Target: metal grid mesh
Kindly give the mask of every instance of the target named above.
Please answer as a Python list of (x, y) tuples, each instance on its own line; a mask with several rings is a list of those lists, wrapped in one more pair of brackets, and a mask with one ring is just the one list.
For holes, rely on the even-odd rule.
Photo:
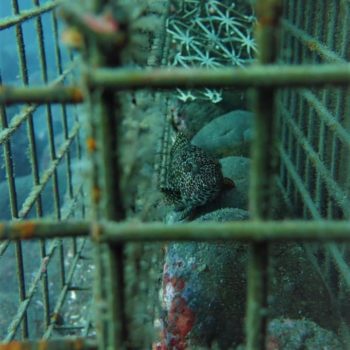
[[(45, 105), (29, 104), (0, 107), (0, 143), (1, 147), (0, 192), (0, 220), (17, 220), (47, 217), (56, 220), (84, 217), (85, 213), (82, 182), (77, 169), (82, 156), (79, 131), (80, 127), (77, 108), (66, 105)], [(91, 295), (86, 293), (80, 284), (89, 287), (89, 272), (92, 268), (89, 260), (83, 260), (84, 240), (74, 238), (63, 240), (43, 240), (32, 242), (3, 242), (0, 247), (0, 283), (1, 289), (0, 312), (8, 316), (0, 319), (0, 338), (7, 341), (20, 338), (47, 338), (55, 334), (87, 334), (88, 322), (86, 313), (76, 321), (71, 318), (72, 310), (81, 307), (76, 302), (77, 292), (81, 291), (81, 298), (86, 301)], [(0, 55), (0, 83), (18, 86), (36, 84), (47, 84), (55, 86), (67, 83), (74, 73), (74, 60), (71, 54), (62, 48), (59, 42), (59, 26), (54, 9), (59, 1), (21, 1), (14, 0), (2, 2), (0, 10), (0, 40), (2, 44)], [(82, 270), (84, 265), (87, 269), (87, 279), (79, 279), (74, 273)], [(18, 296), (13, 292), (17, 284)]]
[[(289, 208), (293, 208), (291, 213), (292, 217), (316, 220), (327, 219), (349, 219), (349, 148), (350, 144), (349, 119), (350, 108), (349, 101), (349, 88), (304, 88), (295, 90), (287, 89), (279, 93), (278, 106), (281, 141), (279, 145), (280, 163), (280, 183)], [(284, 13), (282, 21), (282, 36), (280, 61), (284, 63), (301, 64), (346, 63), (350, 57), (350, 2), (337, 0), (329, 1), (297, 1), (292, 2), (284, 1)], [(342, 328), (349, 319), (349, 306), (347, 300), (349, 296), (349, 245), (332, 243), (323, 245), (304, 245), (305, 253), (320, 276), (330, 296), (333, 310), (337, 314)]]
[[(111, 223), (104, 225), (93, 225), (92, 236), (98, 247), (96, 257), (99, 273), (97, 282), (99, 303), (96, 316), (99, 327), (99, 347), (123, 345), (126, 337), (124, 333), (125, 321), (123, 313), (123, 243), (131, 240), (188, 239), (217, 239), (218, 235), (223, 238), (237, 239), (253, 242), (248, 290), (251, 307), (248, 311), (248, 349), (263, 348), (264, 330), (261, 309), (265, 306), (266, 298), (265, 292), (267, 264), (266, 259), (269, 240), (290, 238), (329, 239), (332, 231), (341, 239), (348, 239), (349, 226), (344, 222), (339, 226), (330, 220), (329, 226), (315, 222), (307, 223), (287, 222), (283, 224), (258, 221), (244, 224), (207, 226), (207, 231), (196, 225), (177, 227), (151, 226), (137, 227), (126, 224)], [(280, 186), (291, 208), (298, 208), (294, 216), (317, 219), (348, 218), (346, 205), (347, 201), (346, 162), (337, 162), (337, 153), (346, 159), (345, 149), (348, 143), (347, 121), (340, 118), (343, 106), (347, 107), (343, 90), (305, 90), (280, 93), (279, 111), (282, 140), (278, 148), (281, 160), (280, 175)], [(349, 5), (344, 1), (329, 2), (329, 8), (321, 1), (305, 2), (286, 2), (283, 24), (284, 38), (282, 62), (304, 63), (309, 49), (311, 63), (330, 62), (342, 62), (341, 51), (346, 41)], [(91, 125), (95, 125), (97, 130), (92, 130), (90, 146), (108, 140), (106, 144), (96, 154), (96, 146), (90, 149), (94, 163), (92, 198), (99, 210), (99, 218), (111, 220), (123, 219), (123, 213), (115, 206), (116, 193), (110, 190), (119, 186), (118, 180), (109, 176), (114, 170), (110, 160), (114, 160), (115, 145), (110, 138), (117, 128), (107, 116), (113, 115), (111, 94), (97, 94), (95, 89), (106, 92), (106, 85), (110, 88), (142, 87), (147, 86), (147, 75), (141, 72), (139, 82), (123, 78), (123, 71), (105, 70), (108, 83), (99, 70), (92, 72), (88, 87), (91, 100), (100, 113), (91, 114)], [(272, 195), (266, 189), (271, 165), (268, 159), (272, 152), (269, 116), (274, 116), (270, 104), (266, 103), (265, 96), (272, 100), (275, 91), (272, 84), (259, 92), (257, 114), (259, 118), (257, 142), (254, 146), (256, 153), (253, 176), (255, 182), (251, 197), (255, 219), (266, 220), (269, 216), (261, 203)], [(339, 293), (333, 297), (337, 301), (344, 299), (349, 281), (345, 245), (328, 244), (325, 250), (318, 245), (306, 251), (314, 265), (326, 279), (325, 283)], [(55, 205), (53, 211), (56, 218), (63, 217), (60, 207), (59, 175), (58, 160), (65, 155), (56, 151), (55, 131), (52, 119), (53, 112), (48, 105), (45, 111), (49, 140), (50, 170), (47, 174), (47, 181), (53, 181), (52, 199)], [(25, 273), (21, 259), (24, 244), (18, 243), (14, 246), (5, 243), (2, 247), (7, 254), (12, 249), (16, 250), (20, 299), (25, 297), (9, 329), (11, 336), (16, 336), (11, 327), (22, 323), (22, 336), (28, 333), (26, 318), (31, 316), (25, 311), (33, 289), (25, 289)], [(73, 277), (74, 263), (80, 259), (80, 248), (75, 247), (70, 270), (65, 272), (59, 241), (55, 241), (58, 254), (58, 282), (63, 287), (59, 296), (53, 297), (56, 305), (46, 335), (50, 334), (57, 325), (63, 300)], [(92, 223), (87, 222), (79, 226), (39, 225), (29, 231), (40, 237), (67, 235), (71, 232), (77, 235), (87, 235)], [(274, 25), (274, 15), (266, 14), (262, 29), (264, 48), (262, 63), (272, 63), (273, 42), (270, 31)], [(2, 142), (4, 148), (7, 173), (11, 175), (8, 182), (12, 200), (12, 209), (16, 210), (16, 198), (17, 177), (12, 177), (13, 166), (11, 156), (11, 139), (4, 138)], [(0, 237), (15, 238), (26, 236), (26, 223), (21, 226), (10, 225), (0, 230)], [(316, 21), (322, 26), (327, 22), (329, 27), (315, 29), (307, 17), (302, 18), (304, 4), (308, 9), (318, 13), (322, 20)], [(155, 75), (152, 87), (174, 87), (175, 83), (166, 75)], [(29, 197), (22, 206), (22, 217), (30, 215), (30, 208), (36, 201)], [(16, 130), (10, 131), (12, 120), (6, 118), (7, 109), (2, 127), (13, 138), (16, 134)], [(89, 58), (96, 59), (103, 66), (103, 55), (94, 47)], [(179, 81), (184, 87), (190, 83), (194, 76), (186, 72)], [(39, 168), (38, 183), (31, 194), (39, 196), (42, 180)], [(42, 264), (32, 286), (38, 283), (47, 266)], [(335, 5), (336, 20), (328, 20), (327, 13)], [(253, 85), (249, 72), (247, 81), (243, 78), (240, 86)], [(20, 13), (5, 23), (19, 23)], [(42, 255), (42, 263), (52, 256), (50, 250)], [(94, 9), (98, 12), (104, 4), (96, 0)], [(211, 81), (204, 73), (196, 81)], [(23, 121), (30, 120), (32, 111), (22, 117)], [(227, 80), (231, 73), (227, 71), (223, 73)], [(259, 1), (260, 6), (264, 10), (264, 1)], [(81, 335), (86, 335), (88, 324)], [(266, 5), (266, 10), (275, 10)], [(23, 17), (32, 17), (32, 12)], [(332, 37), (337, 38), (332, 45)], [(304, 28), (311, 31), (303, 33)]]

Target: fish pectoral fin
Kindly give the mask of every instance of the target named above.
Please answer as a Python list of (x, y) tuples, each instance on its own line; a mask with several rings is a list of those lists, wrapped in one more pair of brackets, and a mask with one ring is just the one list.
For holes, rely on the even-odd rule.
[(227, 190), (231, 189), (236, 188), (236, 184), (235, 183), (232, 179), (225, 177), (223, 179), (223, 189), (226, 190)]

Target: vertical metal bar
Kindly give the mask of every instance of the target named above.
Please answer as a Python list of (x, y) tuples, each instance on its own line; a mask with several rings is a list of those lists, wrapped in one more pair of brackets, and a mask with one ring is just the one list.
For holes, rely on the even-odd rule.
[[(337, 23), (339, 23), (339, 28), (340, 32), (338, 41), (336, 47), (336, 49), (340, 56), (346, 58), (349, 46), (350, 38), (349, 28), (350, 20), (350, 7), (348, 3), (343, 2), (339, 9)], [(340, 161), (341, 159), (340, 154), (348, 154), (348, 149), (340, 141), (334, 133), (333, 134), (331, 148), (331, 163), (330, 168), (333, 179), (340, 178)], [(335, 114), (335, 118), (339, 124), (341, 121), (341, 117), (345, 114), (346, 104), (345, 102), (349, 92), (349, 89), (343, 88), (340, 91), (338, 90), (335, 97), (336, 101)], [(336, 218), (343, 217), (343, 213), (335, 206), (333, 201), (328, 202), (328, 218)]]
[[(290, 110), (293, 117), (297, 120), (299, 125), (300, 117), (300, 110), (301, 106), (300, 101), (294, 90), (291, 90), (292, 98), (292, 102)], [(297, 143), (294, 137), (291, 137), (293, 140), (291, 149), (289, 151), (290, 156), (297, 169), (298, 169), (300, 162), (300, 148)], [(302, 50), (300, 42), (294, 38), (294, 44), (291, 48), (293, 55), (292, 59), (294, 64), (300, 64)], [(303, 12), (300, 9), (302, 0), (297, 0), (294, 6), (294, 19), (292, 16), (293, 24), (298, 27), (300, 27)], [(291, 194), (290, 193), (293, 203), (297, 203), (298, 193), (297, 188), (293, 184), (293, 190)]]
[[(320, 17), (324, 18), (324, 21), (320, 20), (316, 21), (315, 25), (314, 36), (322, 42), (326, 42), (327, 45), (330, 49), (333, 45), (336, 27), (335, 18), (336, 17), (334, 13), (335, 10), (333, 2), (331, 6), (329, 2), (321, 5), (320, 7), (321, 11), (318, 12)], [(322, 179), (319, 173), (317, 173), (316, 180), (316, 196), (315, 201), (318, 208), (323, 218), (325, 215), (325, 203), (327, 195)], [(326, 146), (327, 139), (326, 141), (327, 131), (326, 126), (323, 120), (320, 120), (320, 128), (319, 135), (318, 152), (322, 161), (326, 164), (328, 149)], [(322, 93), (322, 104), (326, 106), (328, 102), (332, 97), (329, 89), (324, 89)], [(324, 30), (324, 27), (327, 27), (327, 30)]]
[[(87, 86), (87, 97), (90, 109), (88, 147), (92, 162), (92, 181), (91, 194), (93, 213), (94, 218), (99, 218), (119, 221), (125, 219), (125, 214), (122, 199), (120, 184), (121, 171), (118, 156), (118, 134), (120, 119), (120, 111), (115, 97), (115, 93), (101, 88), (97, 89), (91, 86)], [(96, 243), (95, 248), (96, 275), (95, 288), (96, 322), (98, 344), (100, 349), (122, 349), (126, 347), (127, 332), (124, 305), (124, 278), (123, 255), (124, 248), (122, 244), (110, 245)], [(112, 63), (108, 62), (109, 57), (99, 50), (93, 38), (89, 38), (89, 64), (96, 66), (116, 66), (121, 65), (117, 53)], [(93, 0), (93, 12), (100, 13), (110, 1), (106, 0)]]
[[(306, 137), (310, 140), (313, 136), (313, 130), (314, 126), (312, 125), (313, 117), (313, 112), (311, 108), (309, 108), (303, 111), (303, 115), (305, 122)], [(311, 168), (312, 164), (307, 156), (304, 163), (304, 169), (301, 169), (300, 173), (304, 181), (307, 188), (310, 189), (311, 185), (312, 178), (311, 173)], [(304, 15), (305, 19), (304, 24), (304, 28), (306, 32), (310, 33), (313, 22), (308, 14), (313, 12), (314, 2), (308, 1), (305, 4)], [(303, 54), (302, 58), (303, 62), (309, 60), (310, 52), (303, 45)], [(304, 202), (301, 214), (302, 214), (302, 217), (307, 218), (309, 214), (308, 206)]]
[[(62, 57), (61, 52), (61, 48), (59, 44), (58, 29), (58, 25), (57, 21), (56, 12), (52, 12), (53, 31), (54, 35), (55, 51), (56, 67), (57, 67), (58, 75), (61, 75), (63, 72)], [(73, 188), (72, 179), (71, 162), (71, 158), (70, 151), (68, 151), (66, 157), (65, 156), (66, 161), (66, 165), (67, 173), (66, 172), (67, 180), (67, 185), (69, 197), (71, 200), (73, 197)], [(64, 139), (67, 140), (68, 136), (68, 122), (67, 109), (66, 105), (62, 104), (61, 106), (62, 120)], [(34, 0), (37, 1), (39, 0)]]
[[(55, 46), (55, 52), (56, 68), (59, 76), (63, 73), (63, 66), (62, 61), (61, 46), (59, 45), (58, 24), (57, 19), (56, 12), (52, 11), (52, 23), (54, 38), (53, 38)], [(68, 150), (65, 157), (66, 163), (66, 170), (67, 188), (69, 199), (73, 199), (74, 195), (73, 190), (72, 174), (72, 170), (71, 155), (70, 150)], [(67, 109), (66, 105), (62, 104), (61, 107), (62, 126), (63, 130), (64, 140), (67, 140), (69, 135), (68, 128), (68, 120)], [(64, 253), (64, 248), (62, 240), (59, 251), (60, 267), (62, 288), (65, 284), (65, 280)], [(76, 240), (74, 237), (73, 242), (73, 255), (77, 252)]]
[[(349, 33), (348, 26), (350, 22), (349, 19), (349, 6), (343, 3), (341, 7), (335, 4), (335, 18), (334, 22), (337, 30), (340, 31), (337, 42), (332, 38), (333, 48), (338, 52), (340, 56), (345, 58), (347, 53), (347, 46), (349, 39)], [(342, 277), (339, 271), (335, 266), (330, 251), (332, 245), (327, 245), (326, 256), (329, 259), (325, 263), (327, 267), (327, 273), (326, 275), (329, 279), (329, 285), (339, 300), (343, 294), (346, 284), (340, 282)], [(348, 149), (340, 141), (334, 132), (331, 138), (330, 157), (330, 170), (331, 174), (334, 179), (339, 179), (339, 155), (342, 151), (348, 153)], [(346, 96), (345, 89), (341, 89), (336, 91), (333, 97), (335, 100), (334, 117), (339, 124), (341, 117), (345, 112), (345, 100)], [(327, 219), (336, 219), (344, 215), (335, 204), (334, 201), (328, 201), (327, 212)], [(340, 306), (337, 302), (337, 309), (340, 310)], [(338, 248), (335, 245), (333, 251)], [(330, 34), (334, 36), (335, 32)]]
[[(45, 83), (47, 82), (47, 76), (44, 47), (43, 40), (43, 34), (41, 17), (39, 15), (36, 20), (36, 30), (38, 39), (39, 49), (39, 53), (41, 64), (41, 70), (42, 78)], [(44, 312), (44, 323), (47, 328), (50, 322), (50, 304), (48, 288), (48, 275), (46, 272), (42, 277), (41, 288), (42, 288)], [(39, 176), (38, 165), (36, 154), (36, 148), (35, 141), (33, 124), (32, 119), (30, 122), (31, 124), (29, 136), (31, 147), (32, 168), (34, 181), (35, 185), (38, 185), (40, 182)], [(47, 253), (45, 240), (40, 240), (40, 254), (43, 262), (46, 257)], [(43, 217), (41, 196), (40, 194), (36, 203), (37, 213), (38, 217)], [(40, 6), (39, 1), (37, 0), (33, 0), (33, 4), (36, 6)]]
[[(44, 38), (41, 17), (39, 16), (36, 20), (36, 29), (38, 41), (39, 49), (39, 56), (41, 68), (42, 78), (45, 84), (48, 82), (47, 65), (46, 57), (45, 53)], [(50, 157), (52, 161), (56, 160), (56, 153), (54, 139), (54, 134), (52, 118), (52, 109), (50, 103), (46, 107), (46, 118), (49, 140)], [(57, 169), (55, 169), (52, 176), (53, 186), (53, 192), (56, 218), (60, 220), (60, 201), (58, 187), (58, 178)], [(40, 5), (38, 0), (33, 0), (33, 2), (36, 6)]]
[[(13, 219), (18, 217), (17, 197), (14, 177), (12, 157), (10, 139), (3, 144), (4, 154), (6, 175), (8, 183), (10, 201), (11, 213)], [(22, 246), (21, 242), (15, 242), (16, 266), (16, 270), (18, 282), (19, 304), (26, 298), (26, 292), (24, 275)], [(21, 323), (21, 332), (22, 338), (28, 338), (28, 326), (27, 313), (25, 313)], [(6, 115), (6, 111), (3, 105), (0, 105), (0, 124), (3, 129), (8, 127), (7, 119)], [(1, 75), (0, 77), (0, 85), (1, 83)]]
[[(40, 15), (36, 19), (36, 29), (39, 48), (39, 55), (41, 68), (42, 78), (45, 84), (48, 82), (47, 63), (44, 42), (44, 38), (42, 22)], [(46, 116), (48, 132), (49, 136), (50, 156), (53, 162), (56, 158), (56, 153), (54, 139), (54, 133), (52, 119), (52, 109), (50, 103), (46, 107)], [(56, 219), (61, 219), (59, 191), (58, 186), (59, 187), (57, 169), (55, 169), (53, 175), (52, 179), (53, 183), (53, 192), (54, 198)], [(65, 277), (63, 244), (61, 240), (59, 249), (60, 271), (61, 287), (65, 286)], [(39, 0), (33, 0), (33, 4), (36, 6), (40, 6)], [(43, 292), (45, 293), (47, 287), (44, 287)], [(44, 300), (49, 297), (47, 294), (44, 298)]]
[[(16, 34), (16, 43), (18, 52), (20, 71), (21, 77), (24, 84), (27, 85), (28, 83), (28, 75), (27, 64), (25, 54), (25, 48), (22, 28), (20, 23), (15, 26)], [(16, 251), (16, 258), (17, 274), (19, 290), (19, 299), (21, 303), (26, 297), (26, 290), (24, 274), (22, 243), (20, 241), (15, 243)], [(27, 312), (26, 312), (21, 323), (22, 334), (22, 338), (28, 338), (28, 323)], [(12, 8), (14, 15), (19, 15), (19, 8), (17, 0), (12, 0)], [(18, 210), (17, 206), (11, 204), (12, 216), (14, 218), (18, 217)], [(28, 136), (32, 131), (32, 115), (28, 115)], [(16, 197), (16, 192), (14, 191), (14, 187), (10, 188), (10, 196)], [(10, 170), (11, 174), (9, 172), (8, 175), (12, 177), (13, 184), (14, 182), (14, 175), (12, 171), (9, 167), (7, 170)], [(14, 203), (14, 198), (12, 198), (11, 203)], [(10, 185), (12, 181), (8, 179)], [(12, 163), (10, 167), (12, 168)]]
[[(272, 217), (274, 194), (273, 186), (277, 168), (276, 164), (277, 152), (275, 132), (275, 90), (271, 88), (263, 88), (256, 91), (255, 108), (255, 133), (252, 145), (252, 162), (249, 199), (251, 215), (254, 220), (265, 220)], [(265, 349), (266, 334), (268, 279), (268, 267), (269, 247), (266, 242), (251, 244), (248, 266), (247, 316), (246, 320), (247, 350)], [(258, 17), (257, 36), (259, 47), (259, 63), (264, 64), (273, 63), (276, 59), (277, 43), (276, 36), (283, 3), (279, 0), (258, 0), (256, 4), (256, 12)]]

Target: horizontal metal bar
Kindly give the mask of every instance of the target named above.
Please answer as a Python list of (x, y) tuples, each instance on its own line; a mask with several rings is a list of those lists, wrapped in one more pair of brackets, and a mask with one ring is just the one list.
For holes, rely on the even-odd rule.
[[(350, 84), (350, 64), (325, 64), (323, 65), (263, 65), (251, 66), (245, 69), (239, 68), (224, 68), (212, 70), (197, 68), (187, 69), (183, 68), (135, 70), (129, 69), (96, 69), (84, 74), (89, 85), (119, 89), (155, 89), (160, 88), (165, 89), (211, 87), (235, 87), (239, 88), (262, 87), (291, 87), (337, 85), (341, 86)], [(10, 87), (3, 84), (0, 88), (0, 104), (10, 104), (23, 102), (30, 103), (57, 103), (74, 104), (83, 102), (83, 93), (78, 86), (55, 87), (51, 86)]]
[(331, 63), (331, 62), (338, 63), (346, 63), (347, 61), (343, 58), (338, 55), (333, 51), (329, 49), (324, 45), (313, 37), (287, 20), (282, 18), (281, 23), (283, 29), (284, 29), (292, 35), (298, 40), (312, 52), (317, 52), (322, 59), (326, 62)]
[[(39, 106), (36, 104), (34, 105), (28, 105), (24, 107), (21, 111), (12, 118), (10, 123), (8, 127), (0, 131), (0, 144), (6, 142), (10, 137), (20, 126)], [(50, 85), (52, 88), (63, 82), (65, 78), (69, 75), (76, 66), (77, 62), (78, 61), (74, 61), (64, 72), (50, 83)], [(0, 94), (1, 96), (1, 91)]]
[(2, 30), (21, 23), (32, 18), (43, 14), (50, 11), (62, 2), (62, 0), (54, 0), (56, 1), (51, 1), (44, 4), (39, 7), (34, 7), (33, 9), (21, 11), (20, 15), (16, 15), (11, 17), (7, 17), (0, 20), (0, 30)]
[(6, 344), (0, 344), (0, 350), (40, 350), (44, 349), (57, 350), (97, 350), (97, 345), (94, 341), (90, 339), (70, 338), (65, 338), (63, 339), (59, 339), (46, 341), (42, 340), (28, 341), (13, 341)]
[(83, 102), (83, 96), (81, 90), (77, 87), (72, 86), (68, 87), (60, 86), (42, 86), (18, 87), (6, 86), (2, 85), (0, 88), (0, 104), (29, 103), (54, 103), (75, 104)]
[(22, 221), (15, 222), (11, 221), (0, 223), (0, 240), (38, 239), (49, 238), (47, 239), (70, 237), (86, 236), (89, 234), (90, 226), (88, 222), (84, 221), (63, 221), (57, 222), (41, 220), (28, 220)]
[(92, 232), (93, 239), (97, 241), (123, 242), (132, 241), (165, 241), (174, 240), (189, 241), (193, 240), (200, 241), (231, 240), (236, 240), (248, 242), (257, 241), (303, 240), (308, 241), (345, 241), (350, 240), (350, 221), (301, 221), (297, 220), (283, 221), (253, 221), (222, 223), (214, 223), (216, 222), (179, 224), (170, 226), (160, 223), (142, 223), (136, 224), (132, 223), (102, 222), (98, 224), (86, 221), (49, 222), (36, 220), (38, 221), (8, 222), (0, 223), (0, 240), (33, 239), (44, 238), (85, 236)]
[(246, 68), (224, 68), (211, 70), (200, 68), (193, 68), (189, 69), (183, 68), (151, 69), (142, 70), (120, 69), (92, 69), (86, 72), (85, 75), (88, 85), (122, 89), (149, 88), (169, 88), (228, 87), (284, 87), (307, 86), (323, 86), (328, 84), (337, 85), (345, 85), (350, 84), (350, 64), (326, 64), (324, 65), (253, 65)]
[(105, 223), (101, 225), (102, 233), (100, 238), (98, 227), (92, 230), (92, 237), (98, 240), (113, 242), (130, 241), (164, 241), (173, 240), (190, 241), (194, 240), (199, 241), (234, 240), (249, 242), (274, 241), (287, 240), (293, 241), (298, 240), (315, 240), (319, 241), (336, 240), (350, 240), (350, 222), (322, 221), (313, 222), (307, 221), (247, 221), (247, 222), (215, 223), (216, 222), (183, 224), (168, 226), (160, 223), (148, 224), (119, 224), (111, 222)]

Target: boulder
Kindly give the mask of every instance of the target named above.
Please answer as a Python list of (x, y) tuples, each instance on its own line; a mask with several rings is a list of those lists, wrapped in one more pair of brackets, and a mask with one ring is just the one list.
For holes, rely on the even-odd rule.
[(238, 156), (249, 156), (250, 142), (252, 138), (252, 129), (253, 113), (242, 110), (235, 110), (216, 118), (199, 130), (192, 140), (192, 144), (202, 148), (219, 158), (226, 157), (231, 155)]
[(345, 349), (337, 337), (333, 332), (322, 328), (317, 324), (311, 321), (303, 319), (304, 320), (298, 320), (279, 318), (281, 319), (274, 319), (269, 323), (268, 328), (267, 349), (273, 349), (296, 350), (301, 349), (310, 350), (319, 349), (340, 350)]
[[(174, 349), (191, 349), (197, 346), (203, 346), (207, 348), (216, 343), (220, 349), (227, 349), (240, 343), (243, 338), (243, 333), (245, 305), (246, 283), (245, 265), (247, 258), (245, 245), (237, 242), (218, 241), (216, 242), (173, 242), (168, 244), (166, 251), (161, 294), (163, 313), (163, 338), (159, 348)], [(210, 220), (227, 221), (246, 219), (248, 215), (245, 211), (235, 208), (216, 211), (200, 217), (196, 221), (206, 221)]]

